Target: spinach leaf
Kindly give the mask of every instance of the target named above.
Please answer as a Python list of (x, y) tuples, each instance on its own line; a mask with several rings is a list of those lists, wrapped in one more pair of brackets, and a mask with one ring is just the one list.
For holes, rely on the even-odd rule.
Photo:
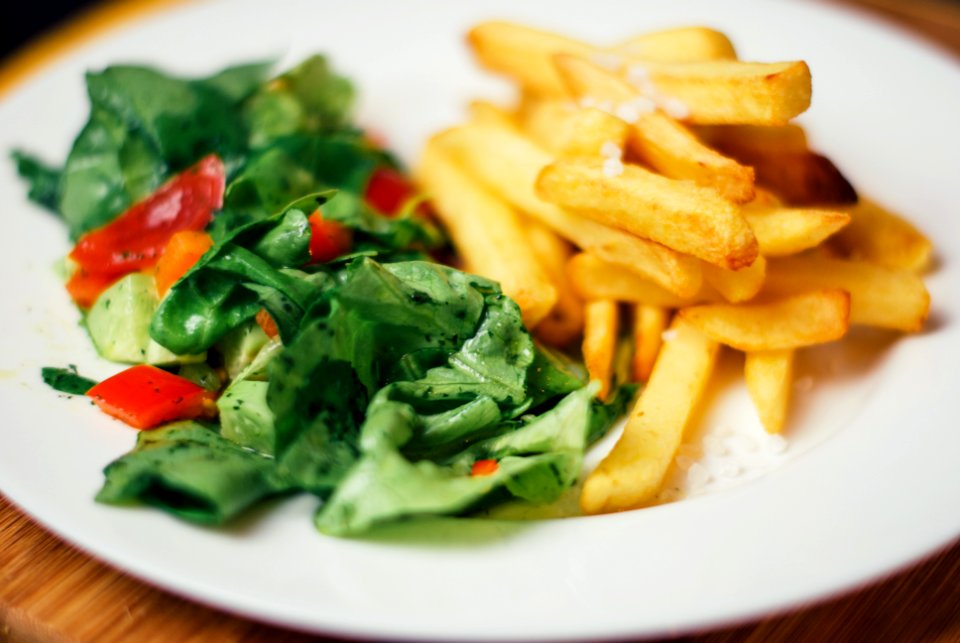
[[(362, 457), (317, 514), (315, 523), (322, 532), (337, 535), (355, 535), (378, 523), (414, 515), (463, 513), (499, 488), (516, 497), (534, 502), (548, 502), (555, 499), (577, 479), (592, 413), (593, 388), (583, 388), (568, 395), (553, 409), (522, 427), (478, 444), (447, 464), (439, 464), (428, 460), (412, 461), (404, 457), (397, 449), (417, 432), (417, 414), (407, 405), (391, 401), (372, 405), (361, 433)], [(496, 457), (499, 465), (493, 475), (471, 476), (470, 469), (474, 461)]]
[(331, 188), (361, 193), (374, 169), (384, 162), (383, 154), (362, 141), (355, 132), (338, 132), (324, 135), (296, 133), (271, 141), (270, 145), (253, 151), (234, 179), (229, 184), (225, 195), (224, 210), (215, 221), (211, 233), (219, 239), (236, 226), (268, 217), (287, 204), (303, 195)]
[[(154, 340), (175, 352), (182, 348), (203, 346), (204, 351), (233, 329), (252, 319), (261, 308), (266, 308), (273, 318), (284, 341), (292, 339), (303, 315), (315, 296), (329, 284), (329, 277), (324, 273), (307, 274), (297, 269), (309, 261), (310, 228), (301, 201), (278, 215), (240, 228), (205, 254), (172, 288), (160, 304), (151, 323), (150, 335)], [(324, 202), (326, 195), (322, 194), (307, 199), (310, 203)]]
[(225, 70), (208, 79), (190, 80), (175, 78), (148, 67), (115, 66), (87, 75), (87, 89), (91, 104), (91, 117), (76, 139), (66, 161), (56, 203), (74, 237), (111, 220), (136, 201), (148, 195), (173, 173), (188, 166), (208, 152), (217, 152), (230, 170), (239, 165), (246, 151), (246, 131), (237, 105), (262, 82), (268, 65), (254, 64)]
[(23, 151), (16, 150), (11, 154), (16, 165), (19, 176), (26, 180), (29, 185), (28, 195), (29, 199), (46, 208), (56, 212), (61, 176), (61, 171), (45, 164), (35, 157)]
[(98, 383), (88, 378), (79, 375), (74, 365), (67, 368), (45, 367), (41, 368), (41, 375), (44, 382), (51, 387), (60, 392), (72, 395), (83, 395)]
[(159, 507), (182, 518), (201, 523), (220, 524), (232, 518), (254, 503), (264, 498), (290, 489), (290, 485), (277, 475), (274, 460), (241, 447), (221, 437), (214, 431), (194, 422), (179, 422), (160, 429), (140, 432), (134, 450), (108, 465), (105, 470), (106, 482), (96, 497), (98, 501), (110, 504), (120, 504), (139, 501)]
[[(335, 442), (345, 446), (334, 454), (330, 463), (323, 462), (309, 474), (312, 480), (336, 480), (353, 461), (356, 453), (355, 438), (370, 397), (382, 387), (408, 355), (433, 350), (442, 356), (454, 352), (457, 346), (472, 334), (484, 309), (484, 294), (469, 284), (473, 283), (494, 290), (494, 284), (435, 264), (416, 262), (382, 265), (364, 257), (349, 264), (337, 277), (338, 285), (321, 294), (295, 336), (269, 365), (268, 403), (275, 417), (276, 441), (273, 452), (281, 453), (290, 445), (291, 454), (284, 457), (285, 462), (301, 461), (299, 451)], [(328, 475), (328, 469), (339, 473)]]

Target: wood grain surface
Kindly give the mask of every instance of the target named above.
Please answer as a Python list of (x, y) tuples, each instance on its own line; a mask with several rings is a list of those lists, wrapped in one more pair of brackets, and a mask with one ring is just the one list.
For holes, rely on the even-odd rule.
[[(0, 495), (0, 643), (101, 642), (272, 642), (331, 641), (340, 639), (308, 636), (245, 620), (173, 596), (98, 562), (45, 531)], [(735, 627), (678, 639), (695, 643), (915, 641), (937, 643), (960, 642), (960, 543), (911, 568), (846, 596)], [(943, 0), (848, 0), (842, 2), (921, 34), (953, 53), (960, 54), (960, 3)], [(20, 56), (0, 71), (0, 93), (56, 57), (107, 20), (121, 21), (133, 15), (128, 3), (111, 3), (46, 39), (28, 56)], [(146, 5), (157, 6), (173, 0), (147, 0)]]

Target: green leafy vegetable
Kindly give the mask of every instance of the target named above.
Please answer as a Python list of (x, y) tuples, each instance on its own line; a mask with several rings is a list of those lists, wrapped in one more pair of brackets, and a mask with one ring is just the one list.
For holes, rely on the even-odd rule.
[(46, 165), (37, 158), (22, 151), (14, 151), (12, 157), (17, 166), (17, 173), (28, 182), (29, 186), (28, 196), (31, 200), (48, 209), (56, 211), (57, 207), (59, 188), (61, 177), (60, 171)]
[[(19, 151), (13, 156), (35, 202), (60, 212), (74, 237), (109, 221), (204, 154), (218, 153), (228, 170), (224, 204), (207, 230), (216, 242), (158, 302), (149, 274), (128, 275), (106, 292), (86, 316), (91, 335), (115, 358), (179, 364), (180, 374), (219, 393), (219, 426), (184, 421), (139, 434), (135, 449), (108, 465), (98, 500), (107, 503), (145, 502), (192, 521), (215, 524), (230, 520), (263, 498), (296, 491), (314, 494), (323, 502), (314, 520), (319, 530), (336, 535), (356, 535), (386, 521), (431, 514), (460, 514), (498, 498), (550, 503), (577, 481), (585, 449), (620, 415), (633, 389), (623, 387), (609, 406), (596, 401), (580, 365), (536, 345), (522, 322), (519, 309), (492, 281), (431, 262), (427, 254), (444, 246), (443, 234), (411, 206), (386, 218), (366, 203), (365, 193), (374, 171), (397, 163), (349, 122), (354, 88), (319, 55), (267, 82), (269, 63), (241, 64), (204, 79), (181, 79), (148, 67), (114, 66), (86, 76), (91, 112), (61, 171)], [(349, 230), (350, 251), (324, 264), (312, 263), (311, 242), (318, 207), (326, 225)], [(94, 384), (68, 369), (43, 369), (44, 380), (62, 391), (82, 393)], [(497, 462), (488, 475), (474, 475), (473, 465), (483, 459)]]
[(176, 515), (196, 522), (218, 524), (230, 519), (257, 501), (287, 490), (288, 484), (276, 477), (274, 462), (269, 458), (255, 453), (219, 436), (216, 432), (195, 422), (180, 422), (156, 430), (139, 432), (135, 449), (105, 468), (106, 482), (96, 497), (98, 501), (115, 504), (138, 500), (159, 507)]
[(98, 382), (79, 375), (75, 366), (72, 365), (67, 368), (45, 367), (41, 368), (41, 374), (43, 382), (60, 392), (72, 395), (83, 395)]

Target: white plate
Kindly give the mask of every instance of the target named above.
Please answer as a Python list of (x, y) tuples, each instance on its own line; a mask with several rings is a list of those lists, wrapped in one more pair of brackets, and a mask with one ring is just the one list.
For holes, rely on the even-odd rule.
[[(633, 513), (523, 524), (439, 521), (433, 529), (398, 527), (369, 540), (338, 540), (317, 535), (309, 518), (315, 504), (307, 497), (277, 504), (226, 532), (190, 526), (157, 511), (103, 507), (93, 502), (102, 466), (132, 446), (133, 434), (80, 400), (62, 400), (39, 382), (40, 366), (74, 363), (95, 378), (117, 370), (95, 358), (51, 266), (67, 249), (64, 231), (54, 219), (29, 204), (9, 162), (0, 163), (0, 211), (7, 222), (0, 244), (5, 329), (0, 336), (0, 490), (66, 539), (133, 574), (195, 599), (259, 619), (315, 631), (424, 639), (564, 639), (673, 633), (754, 616), (847, 589), (913, 561), (960, 535), (960, 436), (955, 372), (960, 359), (956, 173), (960, 165), (960, 72), (954, 62), (901, 34), (866, 20), (809, 3), (733, 2), (454, 2), (373, 0), (351, 3), (280, 0), (233, 0), (185, 6), (110, 33), (43, 71), (0, 102), (0, 149), (22, 146), (61, 160), (87, 112), (81, 72), (117, 61), (148, 61), (179, 72), (202, 73), (225, 64), (274, 54), (294, 60), (314, 50), (330, 52), (337, 67), (355, 77), (363, 96), (360, 119), (389, 134), (404, 158), (411, 159), (428, 132), (459, 119), (467, 95), (503, 96), (504, 85), (475, 71), (461, 40), (466, 27), (480, 18), (510, 17), (588, 38), (612, 39), (659, 27), (703, 22), (729, 32), (744, 58), (762, 60), (804, 58), (812, 65), (815, 89), (813, 107), (804, 118), (816, 146), (832, 157), (862, 191), (905, 213), (936, 240), (941, 264), (927, 281), (935, 304), (928, 332), (897, 341), (869, 360), (837, 361), (838, 373), (823, 369), (812, 391), (799, 397), (786, 463), (758, 480), (702, 497)], [(711, 420), (744, 425), (756, 422), (736, 382), (721, 386)]]

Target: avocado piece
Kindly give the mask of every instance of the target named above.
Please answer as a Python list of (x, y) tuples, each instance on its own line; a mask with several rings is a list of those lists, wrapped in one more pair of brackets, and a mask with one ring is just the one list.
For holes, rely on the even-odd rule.
[(255, 321), (251, 321), (226, 334), (216, 345), (223, 358), (223, 365), (230, 380), (237, 379), (240, 375), (254, 360), (264, 347), (272, 341)]
[(218, 398), (217, 405), (219, 410), (222, 436), (236, 443), (253, 449), (267, 455), (274, 455), (275, 447), (274, 416), (267, 403), (268, 382), (256, 380), (237, 380)]
[(159, 301), (156, 293), (153, 277), (142, 273), (132, 273), (123, 277), (101, 294), (86, 316), (85, 323), (88, 332), (100, 356), (111, 361), (127, 363), (145, 363), (161, 365), (204, 362), (205, 354), (193, 355), (176, 355), (153, 340), (149, 334), (150, 323)]

